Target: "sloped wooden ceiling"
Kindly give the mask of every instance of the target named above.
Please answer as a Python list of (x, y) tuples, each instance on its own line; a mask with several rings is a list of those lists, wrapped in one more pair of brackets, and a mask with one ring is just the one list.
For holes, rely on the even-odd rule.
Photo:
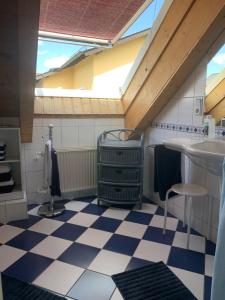
[(145, 3), (149, 3), (152, 1), (138, 0), (72, 0), (41, 0), (40, 20), (39, 31), (58, 33), (68, 35), (105, 40), (109, 41), (113, 40), (126, 25), (142, 7)]
[(129, 128), (140, 128), (144, 129), (150, 125), (152, 121), (174, 94), (188, 76), (206, 54), (220, 34), (222, 33), (225, 27), (225, 0), (174, 0), (153, 41), (150, 45), (132, 80), (125, 93), (122, 100), (125, 111), (125, 125)]
[(206, 114), (211, 114), (215, 118), (217, 122), (219, 122), (221, 118), (225, 117), (225, 76), (212, 90), (206, 97), (205, 100), (205, 110)]

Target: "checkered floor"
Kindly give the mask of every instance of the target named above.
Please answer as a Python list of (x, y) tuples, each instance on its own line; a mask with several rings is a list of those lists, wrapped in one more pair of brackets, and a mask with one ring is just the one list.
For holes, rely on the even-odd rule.
[(189, 252), (185, 249), (186, 243), (186, 235), (181, 222), (176, 218), (170, 215), (168, 219), (168, 230), (166, 235), (162, 235), (163, 219), (163, 210), (154, 204), (144, 204), (142, 210), (101, 207), (97, 206), (93, 197), (74, 201), (66, 202), (66, 210), (64, 214), (53, 219), (42, 218), (37, 215), (38, 205), (30, 205), (29, 220), (12, 222), (0, 227), (0, 271), (4, 273), (68, 297), (68, 299), (89, 300), (121, 300), (122, 298), (115, 286), (110, 276), (116, 273), (146, 265), (151, 262), (164, 261), (194, 294), (199, 299), (210, 299), (211, 280), (213, 260), (215, 249), (214, 245), (192, 229)]

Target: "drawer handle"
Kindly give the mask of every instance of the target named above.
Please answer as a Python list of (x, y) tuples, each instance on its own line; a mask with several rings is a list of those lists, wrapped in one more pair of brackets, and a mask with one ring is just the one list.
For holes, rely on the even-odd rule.
[(118, 174), (122, 174), (122, 170), (116, 170), (117, 175)]
[(118, 156), (120, 156), (124, 153), (121, 151), (117, 151), (119, 152), (116, 152)]
[(115, 188), (116, 193), (117, 192), (121, 192), (123, 190), (120, 188)]

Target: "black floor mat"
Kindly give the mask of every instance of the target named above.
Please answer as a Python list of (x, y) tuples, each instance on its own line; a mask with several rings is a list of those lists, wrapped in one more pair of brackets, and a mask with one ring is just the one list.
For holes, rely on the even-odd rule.
[(114, 275), (112, 277), (121, 294), (125, 300), (197, 300), (193, 295), (176, 276), (163, 262), (159, 262), (151, 265), (128, 271)]
[(10, 277), (6, 275), (2, 274), (2, 280), (3, 294), (4, 300), (63, 300), (66, 298), (58, 296), (49, 292), (35, 286), (21, 281), (17, 279)]

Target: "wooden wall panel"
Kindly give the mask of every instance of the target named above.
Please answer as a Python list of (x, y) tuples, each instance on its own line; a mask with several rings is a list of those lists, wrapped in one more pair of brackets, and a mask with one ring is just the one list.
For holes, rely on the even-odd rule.
[(18, 70), (18, 42), (17, 19), (17, 0), (12, 0), (10, 1), (2, 1), (0, 7), (0, 72), (0, 117), (18, 117), (19, 113), (19, 96), (18, 92), (19, 88), (19, 84), (18, 79), (19, 79)]
[(40, 0), (18, 0), (18, 29), (19, 51), (19, 88), (20, 110), (20, 120), (21, 138), (22, 142), (32, 142), (33, 121), (34, 103), (34, 99), (36, 75), (36, 66), (37, 52), (38, 38), (39, 20)]
[(33, 108), (34, 90), (35, 84), (38, 31), (40, 0), (11, 0), (9, 1), (1, 1), (0, 10), (0, 89), (0, 117), (7, 118), (19, 118), (20, 122), (22, 142), (30, 142), (32, 138)]
[(208, 50), (217, 38), (225, 28), (224, 16), (225, 16), (225, 0), (196, 0), (182, 22), (163, 53), (138, 94), (133, 101), (125, 116), (125, 121), (126, 127), (141, 128), (146, 128), (171, 98), (185, 80), (190, 73), (206, 54)]
[(122, 105), (121, 100), (113, 99), (104, 99), (86, 98), (54, 97), (35, 97), (34, 106), (34, 112), (35, 116), (47, 116), (45, 115), (52, 116), (99, 116), (105, 117), (111, 116), (123, 116), (124, 114)]

